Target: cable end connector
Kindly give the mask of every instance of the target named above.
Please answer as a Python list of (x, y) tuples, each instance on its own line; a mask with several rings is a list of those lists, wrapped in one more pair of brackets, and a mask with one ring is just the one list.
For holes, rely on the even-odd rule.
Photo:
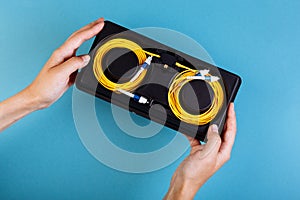
[(133, 99), (138, 102), (142, 104), (144, 104), (149, 103), (148, 99), (145, 98), (145, 97), (134, 94), (134, 95)]
[(150, 66), (152, 60), (152, 56), (149, 56), (145, 61), (140, 67), (140, 68), (136, 74), (131, 78), (130, 82), (134, 82), (147, 67), (148, 69), (148, 66)]
[(151, 56), (147, 57), (147, 58), (143, 64), (142, 64), (141, 68), (146, 69), (149, 65), (150, 67), (150, 65), (152, 61), (152, 56)]
[(189, 80), (205, 80), (205, 77), (203, 76), (199, 76), (195, 75), (197, 76), (187, 76), (186, 78)]
[(211, 77), (210, 80), (211, 82), (215, 82), (219, 80), (220, 80), (220, 78), (216, 76), (209, 76)]
[(219, 80), (220, 78), (216, 76), (187, 76), (186, 78), (190, 80), (204, 80), (210, 82), (214, 82)]
[(200, 71), (195, 75), (198, 76), (204, 76), (208, 74), (210, 70), (206, 69), (202, 70), (198, 70)]
[(148, 99), (144, 98), (146, 97), (141, 96), (138, 102), (144, 104), (149, 103)]
[(116, 90), (123, 94), (128, 96), (138, 102), (142, 104), (150, 103), (147, 98), (146, 98), (142, 96), (140, 96), (136, 94), (134, 94), (128, 91), (126, 91), (122, 89), (120, 89)]
[(149, 65), (151, 64), (152, 60), (152, 56), (148, 56), (145, 62)]

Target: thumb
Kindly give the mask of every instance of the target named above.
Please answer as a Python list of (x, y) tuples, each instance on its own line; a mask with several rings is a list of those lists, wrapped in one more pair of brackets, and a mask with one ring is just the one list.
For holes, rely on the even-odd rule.
[(209, 153), (217, 154), (219, 150), (221, 143), (221, 138), (218, 131), (218, 126), (214, 124), (210, 126), (207, 133), (207, 142), (204, 147), (203, 150), (204, 153), (205, 151), (205, 154), (211, 154)]
[(69, 76), (70, 75), (77, 70), (82, 68), (86, 66), (89, 62), (90, 60), (90, 56), (88, 55), (84, 55), (82, 56), (76, 56), (72, 57), (63, 63), (56, 67), (54, 67), (58, 69), (57, 70), (61, 71), (67, 75)]

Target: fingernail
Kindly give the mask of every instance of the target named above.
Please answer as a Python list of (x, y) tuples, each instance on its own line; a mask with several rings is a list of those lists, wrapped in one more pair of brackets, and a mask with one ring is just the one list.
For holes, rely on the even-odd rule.
[(83, 62), (84, 60), (84, 65), (88, 64), (88, 63), (90, 60), (90, 56), (88, 55), (84, 55), (83, 57), (82, 55)]
[(218, 133), (218, 126), (216, 124), (212, 124), (214, 125), (211, 125), (211, 128), (212, 132)]
[(96, 20), (97, 23), (105, 21), (104, 20), (104, 18), (102, 17)]

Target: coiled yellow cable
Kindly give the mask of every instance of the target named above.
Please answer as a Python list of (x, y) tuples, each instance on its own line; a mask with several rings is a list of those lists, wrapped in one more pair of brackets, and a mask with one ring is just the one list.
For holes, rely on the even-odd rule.
[(104, 74), (104, 72), (102, 62), (103, 57), (112, 49), (117, 48), (125, 48), (130, 50), (134, 52), (137, 57), (139, 65), (141, 65), (146, 59), (146, 55), (142, 48), (137, 44), (129, 40), (120, 38), (116, 38), (108, 41), (101, 46), (97, 51), (95, 55), (94, 63), (93, 68), (94, 74), (99, 83), (103, 86), (109, 90), (117, 92), (118, 89), (126, 90), (127, 91), (131, 91), (137, 88), (145, 76), (147, 70), (144, 70), (136, 80), (132, 82), (121, 83), (117, 83), (113, 82), (107, 78)]
[(168, 93), (168, 99), (169, 105), (172, 111), (176, 117), (185, 122), (197, 125), (202, 125), (206, 124), (210, 122), (215, 118), (222, 106), (224, 97), (223, 90), (219, 82), (218, 81), (212, 82), (206, 81), (211, 87), (214, 93), (214, 97), (212, 101), (211, 105), (208, 110), (203, 113), (198, 115), (194, 115), (189, 113), (184, 110), (180, 104), (179, 99), (179, 94), (182, 87), (187, 83), (193, 79), (187, 79), (188, 76), (195, 76), (198, 71), (196, 70), (189, 69), (182, 72), (177, 75), (170, 86)]
[[(181, 87), (193, 79), (187, 79), (188, 76), (194, 76), (199, 71), (192, 69), (177, 62), (176, 61), (175, 65), (185, 70), (178, 74), (174, 79), (169, 89), (168, 94), (168, 99), (169, 105), (172, 111), (176, 117), (185, 122), (197, 125), (203, 125), (208, 123), (212, 121), (218, 113), (221, 108), (223, 104), (224, 96), (223, 89), (218, 81), (212, 82), (206, 81), (211, 87), (214, 93), (214, 97), (211, 104), (210, 108), (202, 114), (196, 115), (191, 114), (185, 111), (180, 104), (179, 99), (179, 95)], [(118, 48), (125, 48), (130, 50), (134, 52), (137, 57), (139, 65), (143, 64), (146, 59), (146, 55), (148, 55), (160, 58), (160, 55), (159, 55), (143, 50), (141, 46), (129, 40), (121, 38), (116, 38), (108, 41), (101, 46), (97, 51), (95, 55), (93, 69), (95, 76), (99, 83), (107, 89), (116, 92), (118, 92), (119, 89), (127, 91), (132, 91), (138, 87), (144, 78), (146, 74), (147, 70), (145, 70), (132, 82), (121, 83), (117, 83), (113, 82), (107, 78), (104, 74), (102, 63), (103, 58), (111, 49)]]

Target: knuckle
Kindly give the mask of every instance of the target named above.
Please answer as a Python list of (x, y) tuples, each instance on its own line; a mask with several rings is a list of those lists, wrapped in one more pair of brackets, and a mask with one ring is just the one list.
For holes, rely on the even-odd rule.
[(77, 31), (73, 32), (73, 33), (69, 35), (68, 39), (72, 38), (73, 36), (74, 38), (74, 34), (75, 35), (79, 32)]
[(222, 141), (222, 140), (220, 136), (221, 135), (217, 135), (217, 141), (220, 145)]
[(61, 53), (62, 52), (60, 47), (56, 49), (55, 49), (52, 54), (52, 56), (56, 57), (60, 55)]
[(220, 136), (218, 135), (220, 134), (215, 134), (214, 139), (218, 145), (220, 145), (222, 141)]
[(64, 44), (61, 45), (61, 46), (54, 50), (53, 55), (54, 56), (57, 58), (60, 58), (64, 56), (65, 52)]
[(73, 57), (71, 58), (73, 62), (79, 65), (83, 63), (84, 62), (82, 58), (80, 57)]
[(78, 32), (79, 34), (81, 30), (78, 30), (74, 32), (68, 37), (67, 41), (68, 40), (69, 40), (77, 36), (75, 35), (78, 35)]

